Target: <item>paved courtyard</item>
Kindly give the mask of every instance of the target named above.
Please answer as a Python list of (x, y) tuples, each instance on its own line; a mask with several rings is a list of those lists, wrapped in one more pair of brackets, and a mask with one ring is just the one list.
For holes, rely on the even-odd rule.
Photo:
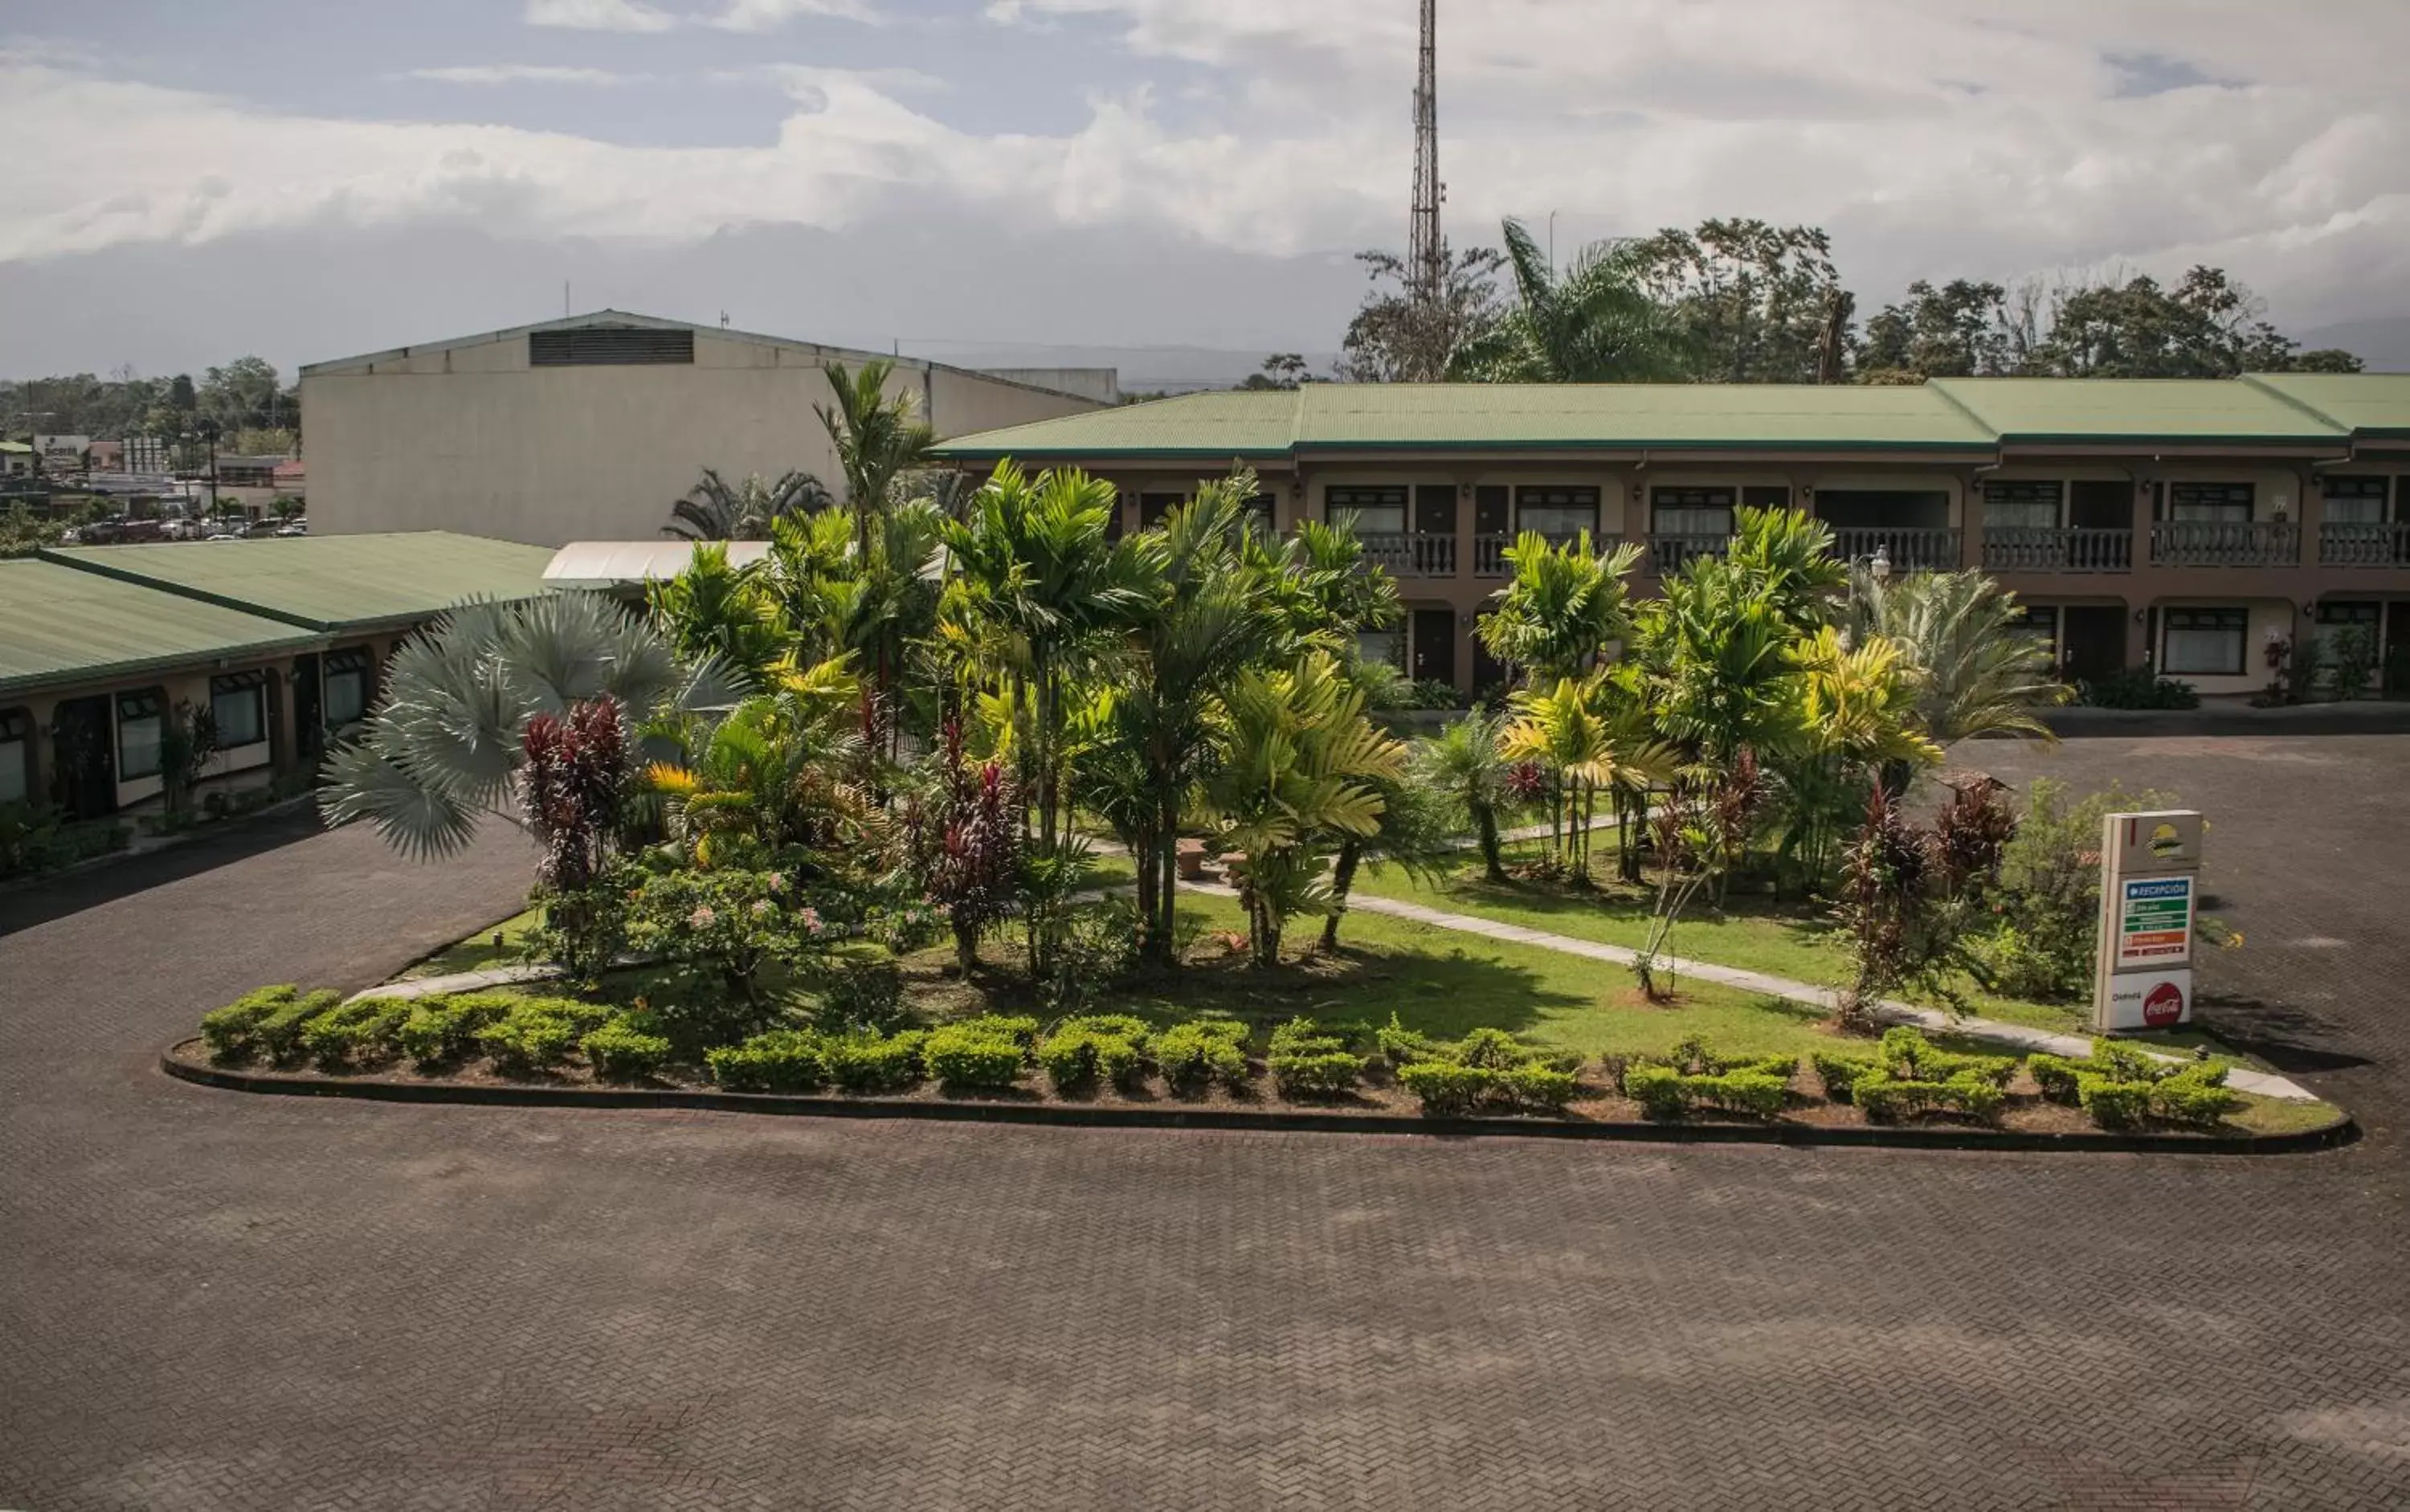
[(2249, 944), (2211, 967), (2212, 1019), (2360, 1114), (2371, 1137), (2341, 1153), (2261, 1160), (2003, 1156), (973, 1127), (646, 1113), (419, 1108), (239, 1097), (167, 1081), (152, 1061), (203, 1010), (269, 979), (361, 984), (515, 905), (529, 856), (506, 837), (440, 872), (395, 862), (364, 832), (313, 836), (295, 822), (0, 898), (0, 1508), (1287, 1507), (2398, 1507), (2410, 1504), (2410, 940), (2400, 928), (2410, 737), (2072, 741), (2055, 753), (1983, 750), (2001, 776), (2127, 774), (2213, 813), (2211, 891)]

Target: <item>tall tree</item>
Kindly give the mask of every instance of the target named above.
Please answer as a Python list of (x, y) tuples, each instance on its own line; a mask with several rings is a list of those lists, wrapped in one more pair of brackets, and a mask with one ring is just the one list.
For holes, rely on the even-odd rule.
[(1362, 383), (1436, 382), (1445, 377), (1454, 353), (1488, 334), (1503, 315), (1503, 302), (1495, 277), (1505, 257), (1494, 249), (1477, 247), (1452, 254), (1444, 249), (1442, 260), (1447, 271), (1437, 306), (1426, 308), (1412, 298), (1409, 273), (1402, 256), (1377, 249), (1357, 254), (1373, 285), (1352, 320), (1343, 338), (1340, 373), (1346, 381)]
[(767, 540), (775, 524), (789, 516), (816, 514), (827, 509), (832, 500), (816, 476), (791, 470), (772, 483), (754, 473), (732, 487), (715, 469), (704, 468), (697, 485), (671, 506), (671, 520), (662, 527), (662, 534), (690, 541)]
[(1573, 541), (1552, 545), (1537, 531), (1525, 531), (1503, 554), (1510, 580), (1492, 596), (1492, 607), (1481, 618), (1476, 632), (1487, 649), (1503, 663), (1519, 669), (1534, 683), (1582, 676), (1604, 656), (1609, 645), (1629, 633), (1632, 625), (1628, 577), (1639, 560), (1640, 547), (1634, 543), (1621, 543), (1610, 550), (1595, 550), (1587, 531)]
[(1709, 219), (1691, 231), (1669, 228), (1629, 245), (1625, 256), (1639, 288), (1664, 309), (1688, 363), (1681, 375), (1708, 383), (1812, 383), (1838, 379), (1838, 359), (1845, 354), (1850, 298), (1832, 262), (1830, 236), (1821, 228), (1808, 225), (1778, 226), (1755, 219)]
[(1954, 279), (1938, 287), (1923, 279), (1909, 284), (1905, 299), (1886, 306), (1868, 321), (1857, 359), (1860, 379), (1866, 382), (1902, 382), (1932, 377), (1991, 376), (2020, 371), (2025, 354), (2014, 349), (2007, 290), (1998, 284)]
[(1522, 224), (1510, 218), (1502, 228), (1517, 304), (1488, 332), (1459, 346), (1449, 361), (1448, 377), (1462, 381), (1515, 383), (1593, 383), (1662, 381), (1682, 376), (1689, 364), (1682, 335), (1642, 283), (1643, 267), (1630, 243), (1601, 242), (1586, 247), (1561, 273)]

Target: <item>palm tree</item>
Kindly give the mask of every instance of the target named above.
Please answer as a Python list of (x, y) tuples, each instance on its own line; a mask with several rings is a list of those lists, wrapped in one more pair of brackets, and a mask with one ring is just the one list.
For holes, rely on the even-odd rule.
[(1416, 776), (1422, 784), (1445, 795), (1469, 819), (1478, 841), (1488, 881), (1504, 882), (1499, 816), (1510, 800), (1507, 785), (1508, 763), (1499, 751), (1499, 737), (1506, 721), (1498, 715), (1476, 710), (1446, 725), (1437, 737), (1424, 743), (1416, 753)]
[(1246, 560), (1246, 502), (1257, 490), (1253, 474), (1242, 472), (1202, 485), (1193, 502), (1169, 513), (1159, 529), (1137, 538), (1160, 588), (1138, 618), (1130, 639), (1140, 663), (1131, 674), (1099, 689), (1085, 717), (1091, 735), (1081, 743), (1082, 796), (1112, 823), (1138, 861), (1140, 913), (1146, 923), (1144, 949), (1159, 964), (1173, 965), (1178, 827), (1186, 799), (1213, 762), (1212, 734), (1223, 693), (1243, 670), (1263, 664), (1281, 647), (1285, 626), (1270, 596), (1263, 592), (1264, 570)]
[(1596, 551), (1586, 530), (1575, 540), (1553, 546), (1537, 531), (1525, 531), (1503, 555), (1512, 575), (1477, 626), (1482, 642), (1494, 657), (1539, 682), (1583, 676), (1598, 662), (1610, 643), (1624, 639), (1633, 629), (1627, 578), (1639, 560), (1639, 545), (1625, 542), (1608, 552)]
[[(1147, 550), (1136, 541), (1111, 542), (1106, 532), (1115, 496), (1112, 485), (1075, 470), (1049, 471), (1032, 479), (1009, 461), (999, 465), (962, 521), (943, 521), (940, 533), (952, 560), (943, 633), (965, 664), (997, 666), (1006, 679), (1008, 722), (1027, 732), (1025, 765), (1037, 830), (1033, 868), (1059, 870), (1071, 849), (1061, 844), (1067, 814), (1064, 785), (1065, 736), (1076, 706), (1068, 697), (1074, 677), (1148, 612), (1160, 591)], [(1032, 913), (1031, 968), (1042, 977), (1052, 970), (1054, 925)]]
[(1361, 692), (1348, 685), (1332, 656), (1316, 649), (1292, 670), (1252, 671), (1239, 676), (1227, 696), (1223, 761), (1206, 788), (1220, 844), (1240, 853), (1228, 867), (1249, 918), (1251, 962), (1261, 967), (1276, 964), (1285, 920), (1329, 905), (1324, 846), (1330, 835), (1370, 836), (1376, 831), (1384, 802), (1376, 783), (1402, 779), (1407, 758), (1403, 744), (1376, 731), (1363, 714)]
[(1673, 749), (1618, 719), (1617, 687), (1607, 668), (1598, 668), (1580, 680), (1561, 676), (1551, 688), (1523, 690), (1512, 695), (1513, 717), (1498, 733), (1499, 754), (1506, 762), (1535, 762), (1550, 772), (1555, 783), (1552, 822), (1560, 864), (1577, 883), (1589, 880), (1591, 828), (1597, 792), (1603, 789), (1628, 800), (1644, 799), (1651, 783), (1672, 778), (1678, 760)]
[(1627, 242), (1591, 243), (1561, 275), (1521, 222), (1509, 218), (1502, 231), (1519, 304), (1499, 323), (1458, 350), (1450, 359), (1447, 376), (1456, 381), (1497, 383), (1594, 383), (1677, 381), (1686, 369), (1681, 337), (1668, 312), (1648, 295)]
[(733, 669), (757, 677), (785, 652), (793, 635), (756, 564), (732, 566), (724, 544), (699, 542), (688, 565), (673, 578), (650, 582), (646, 595), (652, 618), (682, 659), (693, 660), (714, 655)]
[(715, 658), (682, 662), (661, 633), (601, 593), (559, 593), (513, 604), (477, 604), (452, 611), (396, 651), (387, 667), (385, 691), (357, 741), (335, 749), (325, 764), (319, 804), (330, 825), (365, 819), (395, 848), (416, 859), (444, 859), (466, 848), (484, 815), (525, 825), (513, 793), (529, 721), (538, 714), (565, 715), (576, 705), (607, 697), (635, 724), (733, 705), (739, 693)]
[(697, 732), (677, 759), (653, 762), (645, 773), (651, 789), (668, 798), (669, 829), (698, 866), (778, 864), (799, 848), (817, 853), (820, 864), (838, 870), (858, 871), (849, 859), (877, 852), (885, 826), (864, 790), (849, 778), (863, 768), (867, 750), (853, 719), (860, 688), (840, 658), (803, 667), (787, 662), (772, 670), (770, 691), (749, 698)]
[(2066, 702), (2071, 691), (2056, 678), (2047, 646), (2019, 632), (2015, 596), (1982, 572), (1912, 574), (1885, 582), (1862, 570), (1854, 574), (1851, 595), (1853, 628), (1860, 636), (1880, 635), (1894, 645), (1915, 681), (1915, 715), (1927, 736), (1943, 746), (1983, 735), (2029, 736), (2048, 741), (2056, 739), (2037, 710)]
[(871, 547), (871, 520), (887, 510), (897, 480), (907, 472), (925, 466), (937, 438), (932, 428), (912, 418), (917, 405), (908, 392), (890, 397), (885, 390), (894, 364), (885, 359), (873, 359), (855, 371), (837, 362), (827, 363), (823, 371), (833, 392), (833, 404), (814, 408), (829, 435), (846, 483), (848, 502), (857, 514), (859, 552), (867, 558)]
[(690, 541), (768, 540), (777, 521), (791, 516), (815, 514), (827, 509), (832, 502), (825, 487), (813, 475), (791, 470), (771, 483), (755, 473), (733, 487), (713, 469), (705, 468), (697, 486), (671, 506), (671, 521), (662, 527), (662, 534)]

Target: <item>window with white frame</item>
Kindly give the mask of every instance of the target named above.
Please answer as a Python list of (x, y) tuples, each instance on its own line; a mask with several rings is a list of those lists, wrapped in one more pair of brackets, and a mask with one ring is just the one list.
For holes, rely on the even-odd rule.
[(212, 677), (211, 682), (211, 710), (219, 749), (230, 750), (267, 740), (266, 698), (267, 671), (254, 670)]
[(1596, 536), (1600, 516), (1600, 490), (1595, 487), (1526, 486), (1516, 489), (1517, 527), (1518, 531), (1538, 531), (1553, 541), (1570, 540), (1586, 531)]
[(365, 647), (356, 647), (329, 653), (326, 658), (322, 704), (322, 716), (328, 729), (337, 729), (365, 718), (372, 687), (374, 662), (372, 651)]
[(2387, 521), (2389, 478), (2383, 476), (2339, 476), (2327, 478), (2323, 487), (2326, 521), (2333, 524), (2381, 525)]
[(1652, 533), (1663, 535), (1711, 537), (1728, 536), (1733, 532), (1735, 490), (1725, 487), (1657, 487), (1650, 490)]
[(1993, 481), (1985, 484), (1983, 491), (1983, 523), (1986, 529), (2056, 529), (2059, 525), (2063, 485), (2056, 481)]
[(1403, 534), (1407, 529), (1408, 489), (1403, 486), (1333, 486), (1325, 489), (1326, 519), (1334, 523), (1352, 514), (1355, 519), (1355, 528), (1359, 536)]
[(122, 782), (160, 776), (162, 770), (161, 749), (164, 727), (165, 698), (159, 690), (148, 690), (120, 694), (117, 700), (118, 743), (117, 779)]
[(2194, 521), (2226, 523), (2243, 523), (2252, 520), (2255, 491), (2254, 484), (2175, 483), (2169, 487), (2168, 518), (2173, 521)]
[(0, 804), (22, 803), (30, 801), (32, 779), (32, 746), (33, 727), (30, 715), (24, 709), (0, 711)]
[(2165, 611), (2161, 673), (2172, 676), (2239, 676), (2244, 672), (2248, 624), (2247, 610), (2238, 607), (2174, 608)]

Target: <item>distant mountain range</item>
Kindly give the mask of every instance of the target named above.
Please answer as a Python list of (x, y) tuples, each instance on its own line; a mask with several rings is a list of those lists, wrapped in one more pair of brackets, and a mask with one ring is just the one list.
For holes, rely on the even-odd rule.
[(2334, 324), (2300, 332), (2296, 338), (2305, 350), (2343, 348), (2361, 357), (2368, 371), (2410, 372), (2410, 315)]

